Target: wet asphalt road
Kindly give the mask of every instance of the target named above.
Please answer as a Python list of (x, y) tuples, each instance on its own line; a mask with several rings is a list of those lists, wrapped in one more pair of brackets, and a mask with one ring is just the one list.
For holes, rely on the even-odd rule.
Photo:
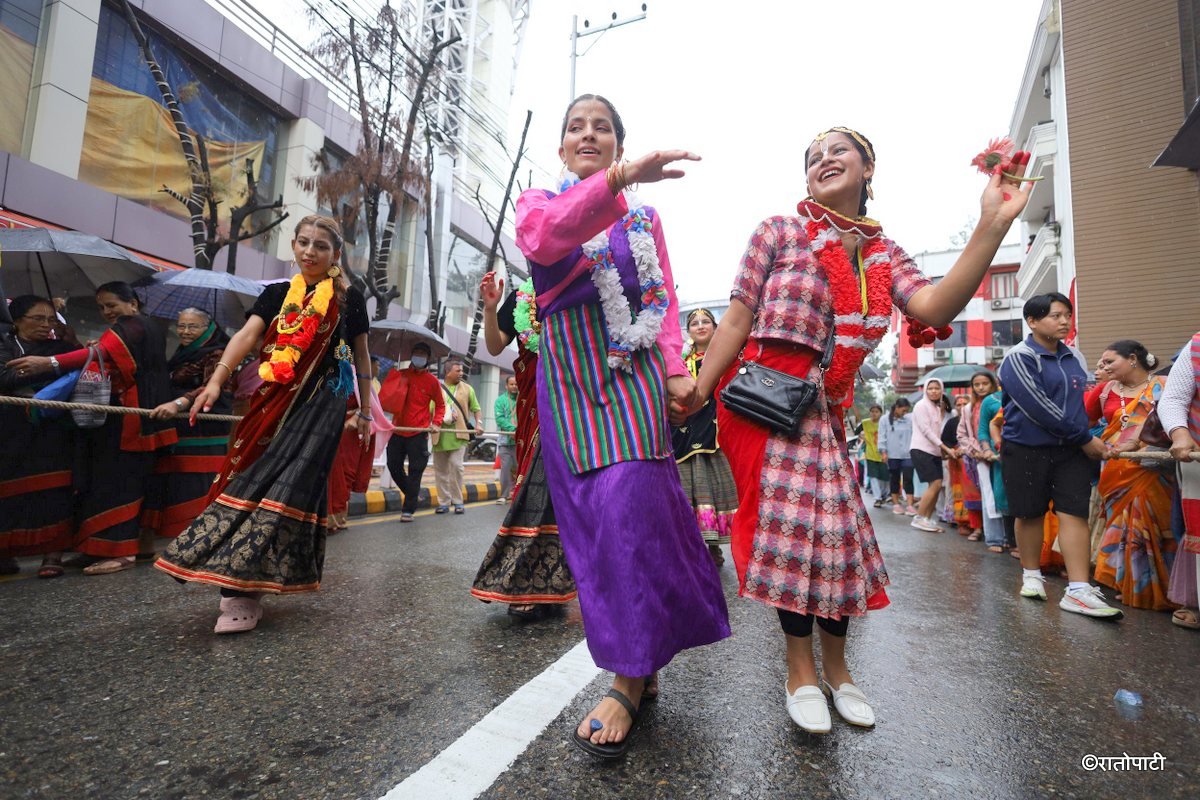
[[(427, 762), (583, 638), (576, 605), (564, 617), (522, 624), (465, 592), (503, 514), (499, 505), (477, 505), (463, 517), (421, 516), (412, 526), (368, 519), (330, 540), (322, 592), (267, 601), (266, 618), (251, 635), (215, 637), (216, 592), (204, 587), (182, 586), (146, 566), (112, 576), (0, 581), (0, 798), (306, 798), (378, 798)], [(619, 763), (596, 763), (567, 742), (570, 729), (605, 690), (607, 675), (583, 691), (482, 796), (489, 798), (1080, 797), (1200, 797), (1200, 635), (1171, 625), (1167, 614), (1131, 611), (1121, 623), (1096, 622), (1058, 610), (1063, 581), (1049, 580), (1051, 604), (1019, 599), (1017, 562), (952, 534), (930, 535), (907, 528), (908, 519), (873, 511), (890, 574), (892, 607), (851, 625), (848, 651), (856, 680), (873, 702), (879, 723), (873, 732), (850, 728), (835, 717), (832, 735), (812, 737), (791, 725), (783, 706), (783, 641), (773, 612), (736, 597), (731, 562), (722, 569), (735, 635), (718, 645), (681, 654), (662, 674), (662, 699), (647, 710), (629, 755)], [(1089, 772), (1080, 767), (1083, 755), (1155, 754), (1167, 759), (1162, 772)], [(1123, 719), (1111, 700), (1119, 687), (1138, 691), (1146, 701), (1140, 720)]]

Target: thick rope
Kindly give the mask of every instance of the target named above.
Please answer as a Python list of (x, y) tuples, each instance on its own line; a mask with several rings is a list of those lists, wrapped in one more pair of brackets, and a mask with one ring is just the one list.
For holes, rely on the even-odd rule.
[[(152, 409), (134, 408), (118, 406), (56, 401), (31, 398), (0, 396), (0, 404), (33, 407), (49, 408), (70, 411), (78, 410), (123, 415), (134, 415), (148, 417), (152, 415)], [(236, 422), (243, 418), (239, 416), (217, 414), (201, 413), (197, 415), (197, 420), (206, 421)], [(178, 414), (177, 417), (183, 417), (187, 414)]]
[[(123, 415), (151, 416), (153, 410), (110, 405), (103, 405), (46, 400), (33, 398), (13, 397), (0, 395), (0, 405), (10, 405), (48, 408), (69, 411), (78, 410)], [(204, 421), (235, 422), (242, 420), (241, 416), (206, 413), (197, 413), (197, 420)], [(429, 432), (429, 428), (396, 426), (393, 430), (397, 432)], [(515, 432), (493, 431), (484, 431), (484, 434), (515, 436)], [(169, 419), (188, 419), (188, 412), (182, 412), (175, 415)], [(454, 431), (450, 428), (438, 428), (438, 433)]]

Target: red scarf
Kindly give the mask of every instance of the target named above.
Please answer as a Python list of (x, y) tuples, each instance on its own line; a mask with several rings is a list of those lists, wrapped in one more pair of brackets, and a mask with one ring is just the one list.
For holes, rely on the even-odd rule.
[[(799, 214), (806, 219), (805, 230), (818, 262), (824, 270), (829, 282), (834, 313), (835, 346), (831, 364), (824, 377), (826, 395), (832, 403), (847, 406), (852, 402), (855, 376), (868, 355), (877, 345), (889, 328), (891, 317), (892, 265), (879, 223), (865, 218), (848, 219), (810, 199), (798, 205)], [(842, 243), (841, 233), (853, 233), (866, 241), (860, 246), (859, 255), (865, 274), (865, 314), (862, 282)]]

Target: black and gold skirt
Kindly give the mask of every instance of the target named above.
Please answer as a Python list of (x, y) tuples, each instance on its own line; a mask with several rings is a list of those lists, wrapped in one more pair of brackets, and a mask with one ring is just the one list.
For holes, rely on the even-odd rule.
[(262, 455), (254, 462), (235, 473), (223, 491), (165, 550), (154, 566), (181, 580), (197, 582), (245, 592), (291, 593), (317, 590), (320, 584), (327, 531), (328, 479), (342, 435), (346, 401), (328, 388), (322, 376), (303, 389), (309, 396), (298, 400)]
[(494, 601), (520, 605), (564, 603), (576, 597), (576, 587), (564, 555), (546, 481), (539, 442), (527, 473), (518, 478), (519, 486), (497, 536), (486, 554), (470, 591), (473, 596), (486, 602)]

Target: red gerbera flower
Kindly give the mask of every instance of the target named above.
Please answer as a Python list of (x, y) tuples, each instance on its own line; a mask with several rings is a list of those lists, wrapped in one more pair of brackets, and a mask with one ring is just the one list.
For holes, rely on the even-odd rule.
[(991, 175), (997, 166), (1007, 170), (1010, 161), (1010, 157), (1015, 147), (1013, 141), (1006, 136), (999, 139), (992, 139), (985, 150), (980, 153), (971, 160), (971, 165), (977, 167), (981, 173)]

